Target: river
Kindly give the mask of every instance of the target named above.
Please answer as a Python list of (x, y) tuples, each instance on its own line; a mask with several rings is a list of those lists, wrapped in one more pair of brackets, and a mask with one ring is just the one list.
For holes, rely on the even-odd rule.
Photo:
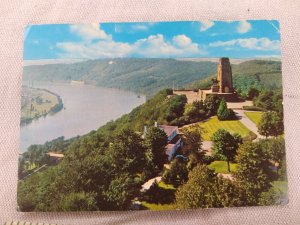
[(42, 117), (37, 120), (33, 121), (29, 124), (21, 127), (20, 147), (20, 151), (23, 152), (32, 144), (42, 144), (58, 137), (63, 136), (67, 139), (78, 135), (82, 135), (97, 129), (109, 121), (114, 120), (129, 112), (134, 108), (142, 104), (146, 101), (146, 97), (142, 96), (138, 97), (136, 93), (117, 89), (100, 87), (89, 85), (76, 85), (64, 83), (59, 83), (43, 82), (43, 83), (34, 83), (34, 88), (43, 88), (51, 91), (59, 95), (62, 99), (65, 108), (55, 114)]

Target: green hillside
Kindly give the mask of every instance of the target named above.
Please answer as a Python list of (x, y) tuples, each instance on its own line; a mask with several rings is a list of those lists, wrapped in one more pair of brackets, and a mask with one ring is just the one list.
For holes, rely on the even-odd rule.
[[(259, 89), (271, 89), (282, 88), (281, 62), (277, 61), (259, 60), (251, 60), (236, 65), (232, 65), (233, 81), (236, 90), (240, 93), (248, 93), (248, 90), (252, 87)], [(216, 77), (216, 71), (214, 71), (213, 75), (207, 77), (207, 78), (192, 82), (185, 87), (189, 89), (208, 88), (211, 86), (211, 79)]]
[(102, 133), (105, 132), (109, 133), (123, 129), (130, 129), (141, 132), (143, 131), (144, 125), (147, 125), (148, 127), (153, 126), (156, 121), (160, 124), (168, 124), (167, 119), (172, 112), (180, 107), (180, 102), (183, 102), (182, 96), (172, 96), (171, 98), (167, 98), (168, 95), (173, 93), (171, 89), (164, 89), (151, 98), (145, 103), (139, 106), (134, 109), (128, 114), (124, 115), (118, 119), (114, 121), (109, 122), (105, 125), (99, 128), (98, 132)]
[(174, 81), (175, 87), (183, 87), (187, 84), (193, 81), (205, 78), (209, 75), (214, 73), (216, 69), (216, 63), (212, 62), (201, 62), (181, 61), (174, 59), (143, 59), (127, 58), (125, 59), (107, 59), (91, 60), (83, 62), (71, 64), (58, 64), (42, 65), (28, 66), (24, 67), (24, 81), (59, 81), (82, 80), (93, 83), (95, 83), (100, 86), (119, 88), (143, 93), (149, 96), (152, 96), (160, 90), (166, 88), (171, 88)]
[(238, 92), (247, 94), (250, 87), (254, 87), (260, 90), (265, 89), (271, 90), (273, 89), (282, 88), (282, 79), (281, 62), (276, 61), (253, 60), (247, 61), (238, 65), (232, 65), (233, 75), (233, 80), (235, 88)]

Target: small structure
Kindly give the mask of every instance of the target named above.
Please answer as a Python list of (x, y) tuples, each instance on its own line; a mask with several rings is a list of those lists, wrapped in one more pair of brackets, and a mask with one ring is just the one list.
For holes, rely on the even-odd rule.
[(159, 125), (157, 126), (166, 133), (168, 138), (168, 143), (166, 147), (166, 154), (168, 155), (168, 159), (169, 161), (172, 159), (178, 148), (182, 147), (183, 143), (179, 133), (178, 127), (177, 126)]
[(50, 157), (50, 159), (53, 164), (57, 164), (64, 158), (64, 154), (52, 152), (47, 152), (49, 153), (45, 153)]
[(221, 98), (224, 98), (226, 101), (233, 102), (237, 100), (237, 93), (234, 91), (232, 79), (232, 71), (230, 63), (229, 58), (220, 58), (217, 70), (217, 78), (213, 79), (213, 83), (211, 87), (211, 89), (207, 90), (199, 89), (198, 96), (199, 94), (200, 100), (204, 100), (210, 95), (216, 95)]
[(85, 83), (85, 81), (83, 80), (73, 80), (72, 79), (71, 84), (76, 85), (84, 85)]

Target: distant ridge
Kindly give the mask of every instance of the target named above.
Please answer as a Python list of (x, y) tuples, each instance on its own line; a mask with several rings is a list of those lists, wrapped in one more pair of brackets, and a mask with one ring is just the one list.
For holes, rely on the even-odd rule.
[(24, 60), (23, 65), (26, 66), (40, 65), (57, 64), (71, 64), (86, 61), (89, 59), (41, 59), (39, 60)]
[(150, 97), (159, 91), (165, 88), (180, 88), (193, 81), (205, 78), (215, 72), (217, 63), (211, 62), (202, 62), (180, 61), (173, 59), (158, 58), (154, 59), (138, 58), (117, 58), (113, 59), (102, 59), (83, 61), (74, 63), (74, 61), (65, 61), (59, 64), (58, 61), (50, 61), (53, 63), (24, 66), (23, 81), (63, 81), (70, 82), (73, 80), (79, 80), (84, 81), (89, 84), (95, 84), (99, 86), (118, 88), (135, 92), (138, 94), (145, 94)]
[[(274, 61), (281, 61), (281, 58), (277, 57), (259, 57), (255, 58), (246, 58), (242, 59), (238, 58), (230, 58), (230, 63), (233, 64), (239, 64), (247, 61), (256, 60)], [(183, 61), (201, 62), (205, 62), (203, 61), (209, 62), (213, 62), (218, 63), (220, 58), (219, 57), (217, 58), (176, 58), (176, 60)]]

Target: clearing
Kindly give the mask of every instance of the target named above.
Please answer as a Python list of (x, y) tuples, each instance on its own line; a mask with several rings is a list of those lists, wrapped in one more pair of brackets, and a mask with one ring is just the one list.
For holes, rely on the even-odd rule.
[(167, 184), (166, 184), (162, 181), (160, 181), (156, 187), (151, 187), (155, 189), (153, 190), (149, 189), (143, 196), (141, 200), (142, 208), (142, 209), (157, 210), (171, 210), (176, 209), (175, 200), (175, 195), (176, 189), (173, 185)]
[(203, 132), (202, 135), (203, 140), (207, 141), (211, 141), (211, 138), (214, 133), (218, 130), (220, 129), (224, 129), (228, 131), (233, 134), (233, 133), (237, 133), (241, 135), (243, 137), (247, 136), (249, 133), (251, 131), (238, 120), (234, 120), (222, 121), (218, 120), (217, 116), (214, 116), (212, 117), (206, 121), (198, 123), (199, 126), (201, 127)]
[[(216, 173), (229, 174), (231, 173), (229, 171), (228, 173), (227, 162), (228, 161), (215, 161), (208, 165), (208, 168), (213, 169), (214, 169)], [(235, 163), (231, 163), (230, 161), (230, 168), (231, 172), (235, 172), (237, 168), (237, 164)]]
[(52, 108), (59, 104), (59, 101), (57, 96), (45, 90), (26, 87), (22, 87), (21, 109), (21, 122), (23, 123), (29, 122), (34, 119), (36, 119), (42, 116), (44, 116), (50, 112)]

